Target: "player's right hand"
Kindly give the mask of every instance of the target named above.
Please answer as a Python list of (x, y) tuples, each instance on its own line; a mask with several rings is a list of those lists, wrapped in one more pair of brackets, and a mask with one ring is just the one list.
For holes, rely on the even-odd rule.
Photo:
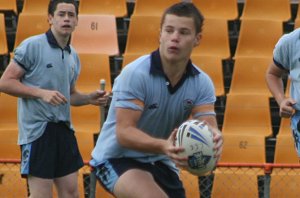
[(280, 112), (279, 112), (281, 117), (289, 118), (293, 115), (295, 110), (293, 106), (297, 103), (296, 102), (294, 99), (290, 98), (286, 98), (282, 100), (280, 104)]
[(66, 97), (59, 92), (60, 91), (46, 90), (42, 90), (41, 99), (47, 103), (48, 103), (55, 106), (58, 105), (62, 104), (66, 104), (67, 102), (67, 101)]

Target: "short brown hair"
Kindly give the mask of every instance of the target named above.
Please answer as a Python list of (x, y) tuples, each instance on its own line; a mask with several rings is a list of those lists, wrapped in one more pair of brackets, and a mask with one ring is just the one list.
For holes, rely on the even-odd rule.
[(200, 33), (202, 30), (202, 29), (204, 18), (200, 11), (196, 8), (194, 4), (189, 2), (181, 2), (173, 5), (166, 9), (162, 16), (161, 24), (161, 28), (165, 20), (166, 15), (169, 14), (185, 17), (192, 17), (194, 20), (194, 22), (196, 33)]

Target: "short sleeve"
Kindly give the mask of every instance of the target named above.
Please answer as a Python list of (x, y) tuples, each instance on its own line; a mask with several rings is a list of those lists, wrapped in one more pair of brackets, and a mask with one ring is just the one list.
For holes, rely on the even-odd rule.
[(203, 78), (203, 80), (201, 82), (202, 86), (198, 86), (202, 89), (200, 93), (197, 98), (196, 104), (197, 106), (199, 105), (210, 104), (214, 104), (216, 100), (215, 92), (215, 88), (213, 83), (211, 79), (207, 74), (203, 73), (200, 75), (204, 75)]
[(289, 69), (290, 62), (289, 57), (287, 54), (289, 54), (290, 50), (290, 40), (288, 35), (285, 35), (280, 38), (275, 46), (275, 47), (273, 51), (273, 59), (275, 64), (279, 67), (283, 69)]
[(35, 43), (36, 42), (31, 42), (31, 39), (29, 38), (21, 43), (14, 51), (14, 56), (13, 60), (21, 66), (24, 70), (29, 71), (34, 69), (32, 68), (34, 65), (37, 53), (36, 52), (36, 47), (34, 47)]
[(132, 100), (137, 99), (144, 102), (145, 98), (145, 92), (146, 88), (145, 85), (145, 81), (146, 77), (144, 76), (142, 72), (136, 71), (131, 68), (127, 67), (125, 67), (121, 73), (120, 76), (117, 77), (115, 81), (115, 85), (113, 89), (113, 93), (116, 99), (116, 107), (127, 108), (133, 109), (136, 110), (142, 110), (140, 106), (135, 105), (131, 102), (129, 101)]

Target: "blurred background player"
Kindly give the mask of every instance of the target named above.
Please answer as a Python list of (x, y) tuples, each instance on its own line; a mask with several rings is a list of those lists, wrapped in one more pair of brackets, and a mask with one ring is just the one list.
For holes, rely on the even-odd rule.
[(138, 198), (147, 197), (163, 198), (164, 197), (181, 198), (185, 197), (185, 192), (178, 175), (178, 166), (187, 167), (187, 158), (177, 155), (183, 148), (173, 146), (177, 129), (181, 123), (191, 117), (195, 119), (203, 120), (209, 124), (213, 129), (216, 153), (215, 157), (219, 158), (222, 148), (223, 138), (217, 127), (216, 115), (214, 111), (214, 104), (216, 100), (213, 83), (207, 74), (192, 64), (190, 58), (193, 48), (200, 43), (201, 35), (201, 28), (204, 20), (202, 15), (192, 3), (181, 2), (172, 6), (166, 10), (162, 17), (159, 41), (159, 49), (148, 55), (143, 56), (126, 66), (115, 80), (113, 90), (113, 97), (108, 114), (92, 154), (93, 158), (90, 162), (97, 177), (106, 189), (117, 197), (134, 197)]
[(78, 106), (90, 104), (97, 105), (105, 105), (108, 97), (104, 91), (97, 90), (88, 94), (83, 94), (76, 90), (75, 83), (78, 77), (80, 70), (80, 64), (78, 56), (70, 44), (70, 37), (78, 21), (78, 8), (75, 0), (57, 0), (49, 2), (48, 13), (48, 20), (51, 28), (44, 34), (34, 36), (25, 40), (18, 46), (14, 52), (14, 57), (3, 74), (0, 83), (0, 91), (19, 97), (18, 106), (18, 114), (19, 136), (18, 142), (21, 146), (22, 151), (21, 168), (21, 175), (27, 176), (30, 192), (30, 197), (34, 198), (41, 197), (52, 197), (52, 191), (53, 183), (55, 184), (59, 197), (79, 197), (77, 183), (77, 172), (83, 165), (83, 161), (78, 149), (77, 143), (71, 123), (70, 112), (70, 105)]
[[(268, 69), (266, 74), (266, 78), (267, 84), (272, 94), (276, 101), (279, 106), (279, 113), (281, 117), (286, 118), (291, 118), (291, 126), (295, 142), (296, 149), (298, 153), (298, 157), (300, 157), (300, 141), (299, 137), (300, 133), (300, 93), (300, 63), (299, 59), (300, 55), (299, 48), (300, 48), (299, 39), (300, 33), (300, 29), (295, 29), (295, 30), (281, 37), (277, 43), (273, 52), (273, 61), (270, 65)], [(287, 73), (291, 82), (290, 91), (290, 96), (286, 96), (284, 91), (283, 78)]]

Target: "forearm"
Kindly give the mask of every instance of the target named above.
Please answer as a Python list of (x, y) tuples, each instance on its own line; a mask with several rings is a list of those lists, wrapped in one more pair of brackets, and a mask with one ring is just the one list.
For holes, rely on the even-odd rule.
[(152, 137), (140, 130), (134, 127), (129, 127), (126, 129), (122, 129), (117, 127), (117, 138), (120, 144), (124, 147), (130, 149), (148, 153), (158, 153), (163, 154), (164, 149), (164, 145), (165, 145), (167, 140), (155, 138)]
[(199, 117), (199, 120), (202, 121), (203, 121), (207, 122), (210, 126), (215, 128), (218, 129), (218, 126), (217, 121), (215, 116), (202, 116), (204, 117)]
[(90, 104), (89, 99), (90, 99), (90, 95), (88, 94), (84, 94), (77, 91), (73, 91), (75, 92), (71, 93), (71, 100), (70, 98), (71, 102), (70, 100), (72, 106), (80, 106)]
[(273, 75), (272, 74), (268, 74), (266, 78), (267, 80), (267, 84), (270, 91), (273, 96), (278, 104), (279, 105), (286, 96), (285, 97), (283, 82), (281, 78)]
[(1, 79), (0, 82), (0, 92), (3, 92), (17, 97), (28, 98), (41, 98), (41, 95), (42, 89), (35, 87), (30, 87), (23, 84), (18, 80), (12, 79)]

